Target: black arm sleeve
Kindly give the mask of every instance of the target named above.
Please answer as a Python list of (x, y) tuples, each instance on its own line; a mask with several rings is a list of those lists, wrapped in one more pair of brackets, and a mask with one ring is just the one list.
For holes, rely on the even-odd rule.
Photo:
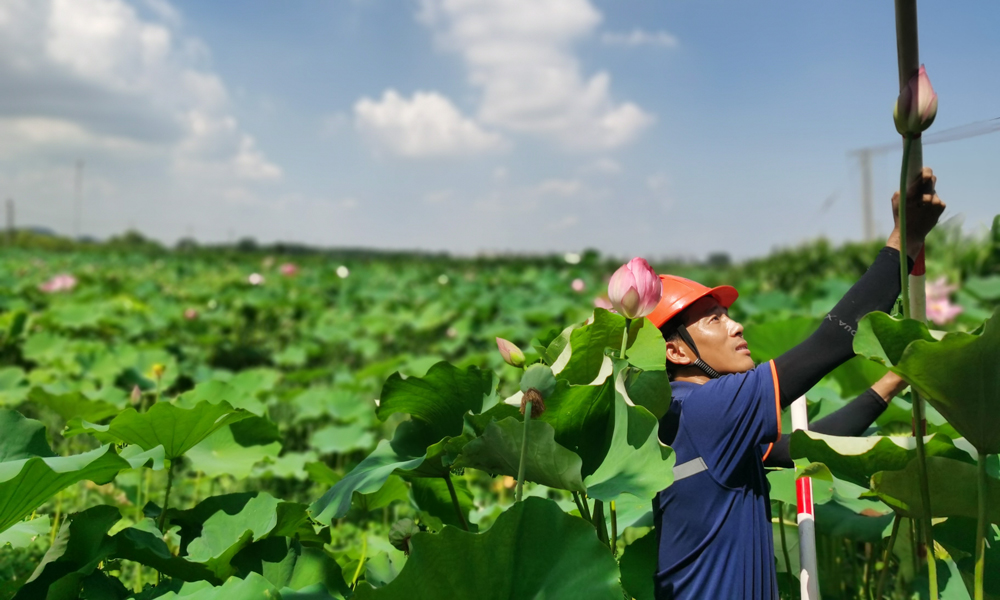
[[(887, 403), (873, 389), (869, 389), (847, 405), (831, 414), (810, 424), (810, 430), (819, 433), (842, 436), (859, 436), (865, 432), (887, 407)], [(789, 449), (790, 435), (783, 434), (773, 446), (764, 463), (766, 467), (776, 467), (791, 468), (793, 465)]]
[[(809, 338), (774, 360), (780, 388), (780, 404), (784, 408), (811, 388), (824, 376), (854, 356), (853, 339), (859, 321), (865, 314), (875, 311), (890, 312), (900, 292), (899, 261), (899, 251), (885, 246), (868, 270), (826, 316), (820, 326)], [(913, 261), (909, 259), (909, 269), (913, 268)]]

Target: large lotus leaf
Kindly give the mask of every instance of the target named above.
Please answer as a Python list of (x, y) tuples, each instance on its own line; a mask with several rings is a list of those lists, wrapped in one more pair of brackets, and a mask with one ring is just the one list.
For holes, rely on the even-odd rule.
[(51, 526), (48, 515), (44, 515), (37, 518), (26, 521), (21, 521), (16, 523), (4, 531), (0, 532), (0, 549), (9, 544), (14, 548), (20, 548), (28, 546), (35, 538), (48, 532)]
[(27, 384), (25, 373), (21, 368), (15, 367), (5, 367), (0, 369), (0, 406), (14, 406), (19, 404), (25, 399), (28, 394), (30, 389)]
[[(442, 526), (447, 525), (462, 527), (462, 522), (456, 513), (447, 483), (444, 478), (414, 478), (411, 483), (414, 502), (420, 510), (440, 521)], [(455, 489), (463, 519), (469, 524), (469, 513), (474, 507), (472, 494), (466, 481), (463, 477), (450, 476)], [(476, 526), (470, 524), (470, 528), (474, 531)]]
[[(848, 437), (832, 436), (806, 431), (797, 431), (792, 434), (790, 445), (790, 453), (793, 459), (802, 459), (825, 464), (834, 476), (867, 488), (872, 475), (880, 471), (893, 471), (903, 469), (916, 456), (915, 439), (911, 437), (892, 436)], [(927, 456), (943, 456), (962, 461), (973, 461), (972, 457), (966, 452), (956, 447), (950, 439), (941, 435), (925, 436), (925, 451)]]
[(206, 582), (184, 583), (177, 592), (171, 591), (156, 598), (160, 600), (251, 600), (282, 600), (282, 596), (276, 587), (259, 574), (252, 572), (244, 579), (233, 577), (228, 579), (221, 586), (215, 587)]
[(36, 600), (42, 598), (49, 600), (76, 600), (82, 580), (96, 570), (98, 565), (112, 554), (115, 544), (107, 534), (111, 527), (120, 520), (121, 516), (117, 507), (101, 505), (67, 516), (54, 542), (23, 587), (14, 595), (14, 600)]
[(654, 589), (654, 577), (656, 570), (658, 549), (656, 545), (657, 536), (655, 530), (634, 541), (625, 548), (620, 561), (621, 584), (628, 597), (637, 600), (655, 600)]
[[(608, 348), (613, 349), (616, 354), (620, 351), (625, 325), (625, 318), (604, 309), (596, 308), (594, 315), (594, 322), (572, 331), (570, 339), (570, 355), (567, 363), (558, 373), (558, 378), (565, 380), (572, 384), (588, 384), (594, 381), (600, 372)], [(646, 320), (637, 318), (630, 327), (628, 345), (634, 343), (637, 334)], [(649, 354), (648, 341), (640, 349), (637, 359), (645, 363), (655, 359)], [(663, 368), (665, 368), (665, 345), (664, 356)]]
[(602, 385), (570, 385), (566, 380), (559, 380), (555, 392), (545, 401), (546, 409), (538, 419), (549, 424), (555, 429), (555, 442), (579, 455), (583, 464), (581, 473), (586, 477), (596, 470), (607, 454), (610, 445), (613, 429), (610, 420), (614, 418), (615, 382), (609, 377)]
[(342, 576), (340, 567), (328, 553), (318, 548), (305, 547), (297, 540), (284, 537), (270, 537), (253, 543), (239, 552), (232, 561), (238, 572), (237, 576), (248, 576), (251, 572), (260, 574), (274, 586), (290, 590), (300, 590), (318, 584), (322, 587), (317, 592), (332, 590), (346, 594), (349, 590)]
[(933, 337), (924, 323), (913, 319), (894, 318), (883, 312), (873, 312), (863, 317), (859, 323), (853, 344), (855, 352), (864, 357), (881, 363), (888, 367), (892, 367), (899, 363), (908, 345), (917, 340), (933, 342)]
[[(970, 594), (973, 589), (973, 578), (975, 563), (975, 546), (977, 521), (971, 518), (951, 517), (933, 527), (935, 542), (940, 543), (954, 559)], [(1000, 598), (1000, 536), (994, 528), (988, 527), (985, 533), (986, 544), (985, 549), (984, 590), (985, 598)]]
[[(968, 463), (941, 457), (927, 457), (927, 469), (932, 517), (949, 517), (956, 516), (976, 518), (978, 514), (977, 477), (977, 467)], [(872, 493), (895, 510), (908, 517), (921, 518), (925, 513), (922, 508), (917, 465), (913, 460), (902, 470), (879, 472), (872, 477), (871, 484)], [(988, 476), (987, 481), (987, 518), (991, 522), (1000, 524), (1000, 480)]]
[(282, 502), (266, 493), (261, 493), (248, 501), (238, 513), (234, 514), (218, 511), (204, 521), (200, 536), (187, 544), (187, 559), (192, 562), (203, 563), (218, 577), (222, 580), (235, 573), (235, 568), (230, 562), (237, 553), (254, 541), (262, 539), (269, 534), (292, 535), (305, 518), (304, 506)]
[(616, 372), (614, 378), (615, 399), (613, 432), (608, 450), (597, 470), (586, 477), (587, 494), (592, 498), (609, 501), (624, 493), (630, 494), (645, 500), (650, 500), (660, 491), (668, 487), (673, 480), (672, 470), (674, 462), (672, 450), (659, 442), (657, 419), (644, 408), (630, 405), (624, 379), (628, 371), (625, 361), (616, 361)]
[(248, 477), (255, 465), (266, 460), (276, 458), (281, 450), (281, 442), (243, 445), (234, 438), (233, 427), (248, 420), (218, 429), (186, 452), (186, 458), (192, 462), (192, 468), (210, 477), (216, 477), (227, 474), (239, 479)]
[(373, 419), (375, 412), (376, 406), (370, 399), (359, 397), (356, 393), (340, 389), (332, 389), (326, 386), (314, 386), (298, 394), (291, 402), (297, 408), (296, 421), (303, 421), (331, 417), (339, 421), (346, 422), (358, 420), (365, 422)]
[(348, 512), (351, 506), (352, 497), (355, 492), (362, 494), (376, 492), (396, 470), (407, 471), (415, 469), (424, 462), (424, 456), (414, 457), (399, 455), (388, 440), (382, 440), (374, 451), (342, 479), (338, 482), (310, 507), (314, 520), (329, 524), (333, 519), (342, 517)]
[(496, 396), (497, 378), (491, 371), (483, 371), (474, 366), (460, 369), (446, 362), (440, 362), (431, 367), (426, 376), (404, 378), (398, 373), (391, 375), (383, 386), (377, 416), (384, 421), (390, 415), (397, 412), (409, 414), (412, 420), (421, 426), (424, 448), (446, 437), (461, 435), (463, 428), (463, 415), (467, 412), (479, 413), (492, 407), (497, 401)]
[(659, 420), (668, 412), (672, 395), (668, 373), (664, 370), (637, 370), (633, 368), (629, 368), (624, 379), (626, 392), (626, 396), (631, 404), (643, 407)]
[(312, 449), (304, 452), (289, 452), (280, 456), (272, 457), (264, 464), (258, 464), (255, 470), (255, 477), (266, 477), (291, 478), (303, 480), (311, 477), (307, 469), (308, 464), (317, 462), (318, 456)]
[(77, 418), (92, 422), (98, 422), (111, 417), (119, 413), (120, 409), (107, 401), (90, 399), (78, 391), (59, 394), (54, 394), (42, 388), (34, 387), (28, 395), (28, 399), (37, 405), (46, 407), (60, 415), (65, 422)]
[(820, 326), (820, 320), (810, 317), (792, 317), (792, 318), (761, 323), (749, 324), (744, 328), (744, 337), (747, 341), (753, 360), (759, 364), (773, 359), (785, 352), (804, 340)]
[(835, 539), (848, 539), (861, 542), (872, 543), (879, 543), (882, 539), (885, 528), (891, 525), (893, 518), (892, 511), (888, 509), (880, 502), (866, 501), (870, 506), (859, 511), (843, 505), (836, 501), (832, 501), (827, 503), (814, 505), (815, 514), (816, 530), (819, 534), (828, 535)]
[(629, 363), (640, 370), (649, 371), (666, 371), (666, 349), (665, 342), (660, 331), (647, 319), (639, 319), (638, 329), (634, 334), (634, 342), (631, 342), (626, 354)]
[(265, 394), (273, 389), (281, 379), (282, 375), (280, 371), (274, 369), (263, 367), (243, 369), (228, 381), (229, 385), (241, 393), (253, 397), (258, 397)]
[(622, 595), (617, 564), (605, 545), (598, 541), (593, 527), (581, 519), (568, 515), (554, 502), (538, 498), (528, 498), (500, 515), (493, 526), (483, 534), (468, 533), (449, 526), (438, 534), (418, 533), (411, 538), (412, 552), (404, 568), (394, 580), (384, 587), (376, 589), (365, 583), (360, 583), (356, 591), (358, 600), (437, 600), (441, 598), (475, 598), (481, 600), (509, 600), (513, 598), (545, 598), (549, 600), (620, 600)]
[[(556, 432), (549, 423), (533, 420), (528, 423), (529, 429), (525, 471), (525, 480), (556, 488), (575, 491), (586, 491), (581, 474), (582, 461), (578, 455), (557, 443), (554, 438)], [(466, 444), (454, 465), (458, 467), (471, 467), (495, 474), (517, 477), (520, 461), (521, 446), (524, 438), (524, 424), (512, 416), (487, 425), (482, 435)]]
[(179, 526), (180, 544), (180, 554), (184, 556), (191, 541), (201, 536), (204, 523), (212, 516), (220, 511), (230, 515), (238, 514), (252, 498), (257, 496), (258, 492), (243, 492), (210, 496), (190, 509), (181, 510), (174, 508), (169, 509), (168, 514), (170, 527)]
[(17, 411), (6, 409), (0, 409), (0, 430), (3, 434), (0, 438), (0, 464), (33, 457), (50, 457), (54, 455), (47, 441), (45, 427), (40, 421), (26, 418)]
[(105, 547), (109, 548), (108, 558), (128, 560), (152, 567), (167, 576), (185, 581), (197, 581), (204, 580), (217, 583), (221, 581), (204, 565), (192, 562), (182, 557), (174, 556), (164, 541), (162, 535), (152, 520), (147, 518), (139, 522), (136, 526), (123, 529), (110, 538), (113, 544)]
[(330, 591), (322, 584), (314, 584), (298, 590), (285, 587), (280, 590), (281, 600), (343, 600), (349, 596)]
[[(390, 475), (383, 485), (374, 492), (364, 494), (360, 493), (355, 494), (353, 500), (353, 505), (367, 512), (374, 511), (389, 505), (395, 501), (401, 501), (406, 502), (409, 498), (410, 489), (399, 475)], [(414, 484), (416, 484), (418, 480), (414, 478)]]
[(926, 399), (970, 442), (983, 454), (1000, 454), (1000, 347), (1000, 308), (987, 322), (981, 334), (953, 333), (945, 335), (940, 341), (916, 341), (907, 347), (900, 361), (893, 370), (917, 388)]
[(63, 457), (36, 457), (0, 463), (0, 532), (5, 530), (22, 519), (60, 490), (85, 479), (100, 484), (109, 483), (120, 470), (132, 468), (129, 462), (119, 456), (111, 446), (104, 446), (82, 454)]
[(262, 417), (266, 412), (266, 406), (253, 394), (243, 389), (236, 388), (228, 382), (217, 380), (210, 380), (197, 384), (195, 388), (180, 395), (175, 401), (175, 405), (184, 408), (193, 408), (201, 402), (205, 401), (215, 404), (225, 401), (235, 408), (243, 409)]
[[(797, 501), (797, 491), (796, 482), (798, 474), (794, 468), (771, 469), (766, 474), (769, 485), (769, 498), (774, 501), (779, 501), (791, 505), (795, 505)], [(821, 504), (829, 501), (833, 496), (834, 482), (816, 479), (812, 479), (812, 483), (814, 504)]]
[(346, 425), (329, 425), (315, 431), (310, 437), (309, 446), (322, 455), (345, 453), (359, 449), (369, 449), (375, 442), (375, 438), (372, 432), (362, 423), (353, 423)]
[(182, 455), (188, 450), (222, 427), (253, 416), (249, 411), (233, 408), (226, 400), (215, 403), (201, 401), (192, 408), (183, 408), (164, 402), (154, 404), (147, 412), (141, 413), (131, 408), (124, 410), (107, 425), (98, 425), (86, 422), (82, 422), (82, 430), (113, 437), (122, 442), (137, 445), (147, 450), (162, 444), (167, 459), (172, 460)]

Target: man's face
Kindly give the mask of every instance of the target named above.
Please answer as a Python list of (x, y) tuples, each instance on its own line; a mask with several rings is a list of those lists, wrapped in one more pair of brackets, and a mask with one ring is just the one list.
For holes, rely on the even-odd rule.
[[(738, 373), (747, 371), (755, 367), (747, 343), (743, 337), (743, 325), (729, 318), (728, 309), (724, 307), (713, 297), (705, 297), (697, 301), (686, 311), (685, 325), (699, 352), (702, 360), (721, 374)], [(667, 342), (667, 358), (678, 364), (691, 364), (697, 358), (684, 341)]]

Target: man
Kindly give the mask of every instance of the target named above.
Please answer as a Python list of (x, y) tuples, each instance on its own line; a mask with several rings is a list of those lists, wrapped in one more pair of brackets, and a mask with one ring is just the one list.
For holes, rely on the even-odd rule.
[[(895, 228), (871, 266), (807, 340), (770, 362), (755, 367), (740, 324), (729, 318), (727, 309), (737, 299), (737, 290), (728, 286), (709, 288), (682, 278), (662, 274), (663, 298), (648, 318), (663, 332), (673, 396), (669, 411), (660, 421), (660, 439), (675, 450), (674, 483), (654, 499), (654, 518), (658, 541), (658, 564), (655, 576), (656, 600), (746, 599), (761, 600), (778, 599), (766, 466), (792, 466), (788, 450), (788, 432), (782, 433), (780, 412), (853, 354), (853, 336), (860, 318), (871, 311), (890, 312), (900, 291), (900, 236), (906, 235), (910, 267), (945, 207), (934, 191), (935, 176), (925, 167), (921, 184), (907, 194), (907, 232), (899, 231), (897, 194), (892, 198)], [(861, 435), (905, 384), (889, 375), (844, 408), (811, 425), (814, 431), (837, 435)]]

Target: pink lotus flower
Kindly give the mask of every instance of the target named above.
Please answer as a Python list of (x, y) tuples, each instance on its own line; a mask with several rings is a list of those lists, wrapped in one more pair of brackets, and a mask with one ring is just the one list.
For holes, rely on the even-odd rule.
[(956, 290), (957, 286), (947, 284), (947, 279), (943, 276), (925, 284), (926, 302), (926, 318), (938, 325), (946, 325), (965, 310), (959, 305), (951, 303), (950, 294)]
[(69, 274), (59, 274), (54, 276), (46, 282), (38, 286), (39, 290), (46, 293), (56, 293), (65, 291), (69, 291), (75, 288), (78, 282), (74, 276)]
[(184, 310), (183, 315), (186, 320), (194, 320), (198, 318), (199, 314), (197, 310), (193, 308), (188, 308)]
[(586, 286), (584, 281), (580, 278), (575, 278), (571, 283), (571, 288), (576, 292), (582, 292)]
[(298, 274), (299, 268), (296, 264), (292, 263), (283, 263), (279, 268), (279, 272), (284, 276), (288, 277), (292, 277)]
[(500, 353), (506, 363), (517, 368), (523, 367), (525, 363), (525, 357), (522, 351), (515, 345), (511, 342), (505, 339), (497, 337), (496, 342)]
[(916, 135), (929, 128), (935, 119), (938, 107), (938, 98), (922, 64), (917, 74), (913, 76), (907, 84), (900, 92), (894, 110), (894, 121), (898, 132), (903, 135)]
[(611, 277), (608, 289), (608, 296), (611, 303), (617, 312), (628, 319), (642, 318), (652, 312), (661, 298), (662, 290), (661, 281), (645, 259), (636, 257), (618, 269)]

